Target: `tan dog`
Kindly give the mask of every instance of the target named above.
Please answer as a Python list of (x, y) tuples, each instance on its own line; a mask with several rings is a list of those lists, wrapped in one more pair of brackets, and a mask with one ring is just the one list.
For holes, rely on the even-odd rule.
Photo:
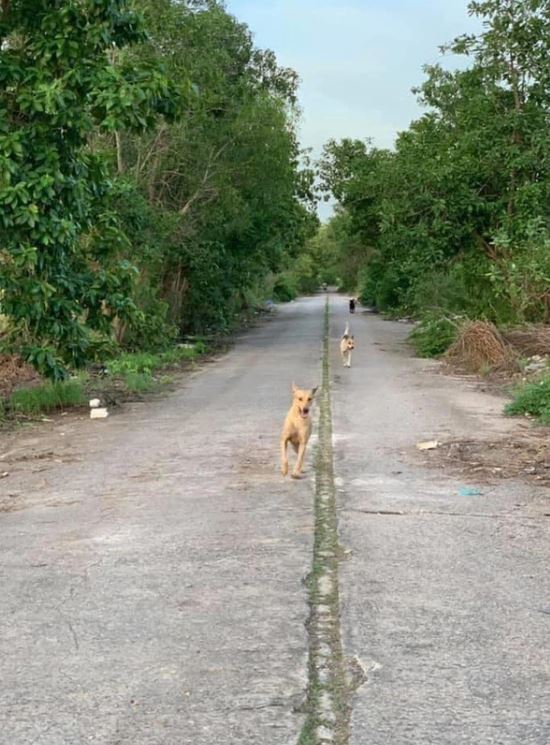
[(349, 324), (346, 324), (345, 331), (340, 343), (340, 350), (344, 366), (349, 368), (351, 365), (352, 350), (353, 351), (355, 347), (354, 336), (349, 334)]
[(291, 476), (296, 479), (300, 478), (307, 444), (310, 437), (312, 428), (310, 414), (313, 401), (317, 388), (309, 389), (300, 389), (293, 383), (292, 387), (293, 401), (284, 423), (280, 441), (281, 449), (281, 469), (283, 476), (287, 475), (289, 466), (287, 454), (287, 448), (289, 441), (297, 454), (297, 459)]

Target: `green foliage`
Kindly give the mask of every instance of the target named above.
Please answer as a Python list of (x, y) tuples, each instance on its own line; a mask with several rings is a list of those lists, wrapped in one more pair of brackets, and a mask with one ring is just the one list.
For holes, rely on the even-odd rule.
[(541, 381), (525, 384), (515, 392), (514, 400), (505, 407), (506, 414), (511, 415), (530, 415), (535, 417), (542, 423), (546, 425), (550, 425), (550, 378), (543, 378)]
[[(167, 321), (186, 333), (207, 333), (231, 329), (240, 313), (249, 311), (250, 299), (269, 275), (285, 270), (291, 257), (295, 258), (317, 225), (312, 206), (312, 172), (307, 166), (301, 169), (296, 134), (296, 73), (278, 66), (273, 53), (255, 49), (249, 29), (228, 13), (219, 1), (178, 2), (141, 0), (151, 34), (151, 42), (129, 53), (129, 59), (149, 59), (161, 63), (175, 84), (191, 79), (193, 93), (177, 121), (169, 126), (162, 124), (151, 134), (124, 137), (120, 151), (123, 171), (149, 205), (148, 223), (160, 227), (159, 241), (149, 239), (155, 232), (145, 226), (142, 259), (136, 258), (141, 271), (140, 284), (153, 290), (142, 294), (167, 303)], [(130, 211), (125, 212), (129, 222), (142, 221), (148, 210)], [(132, 335), (132, 348), (139, 341), (140, 333)]]
[(190, 346), (179, 346), (160, 353), (150, 353), (146, 352), (136, 353), (126, 353), (106, 362), (105, 365), (109, 373), (115, 376), (123, 376), (129, 374), (152, 374), (158, 369), (177, 364), (185, 360), (194, 360), (206, 351), (206, 345), (200, 341)]
[(80, 366), (92, 355), (94, 335), (110, 336), (113, 319), (129, 319), (135, 311), (130, 296), (135, 271), (124, 255), (128, 244), (108, 203), (110, 182), (104, 158), (86, 146), (95, 129), (112, 131), (120, 127), (142, 130), (156, 121), (158, 114), (173, 114), (178, 97), (166, 78), (151, 66), (114, 66), (114, 56), (121, 47), (145, 40), (143, 25), (126, 0), (68, 0), (62, 3), (32, 3), (22, 0), (4, 3), (0, 11), (0, 82), (0, 229), (1, 233), (0, 266), (1, 311), (9, 320), (8, 348), (21, 354), (44, 374), (56, 379), (66, 376), (65, 366)]
[(527, 224), (524, 236), (513, 243), (504, 229), (497, 235), (496, 242), (502, 255), (502, 260), (492, 263), (487, 273), (495, 296), (509, 311), (509, 317), (502, 320), (523, 323), (527, 323), (541, 320), (547, 324), (550, 320), (550, 297), (548, 292), (550, 285), (550, 231), (539, 218)]
[(297, 280), (296, 276), (289, 271), (278, 276), (273, 287), (273, 300), (280, 302), (289, 302), (295, 299), (298, 295)]
[(296, 134), (296, 73), (278, 65), (272, 52), (255, 49), (250, 31), (215, 0), (71, 0), (61, 3), (13, 1), (0, 5), (0, 238), (0, 314), (7, 319), (6, 350), (18, 352), (44, 375), (57, 381), (92, 358), (104, 359), (117, 343), (130, 350), (163, 350), (183, 331), (199, 333), (230, 329), (269, 276), (286, 268), (318, 226), (313, 207), (313, 172), (299, 151)]
[(143, 393), (153, 390), (161, 380), (157, 379), (157, 373), (165, 368), (176, 367), (183, 362), (194, 360), (206, 352), (206, 346), (201, 340), (189, 346), (177, 346), (160, 353), (143, 352), (137, 353), (125, 353), (104, 363), (110, 375), (122, 380), (126, 389), (133, 393)]
[(347, 249), (342, 252), (348, 263), (358, 258), (354, 271), (364, 301), (386, 310), (420, 314), (433, 307), (480, 317), (499, 323), (549, 320), (550, 300), (548, 296), (550, 229), (550, 138), (548, 124), (550, 97), (548, 56), (550, 52), (550, 7), (545, 0), (490, 0), (470, 3), (469, 12), (484, 19), (483, 31), (477, 36), (460, 37), (447, 47), (449, 51), (470, 56), (471, 67), (451, 73), (438, 65), (425, 68), (427, 79), (417, 93), (429, 111), (398, 137), (394, 151), (378, 150), (367, 141), (328, 142), (319, 168), (325, 190), (333, 192), (346, 219)]
[(125, 385), (128, 391), (134, 393), (143, 393), (151, 391), (155, 386), (155, 385), (152, 375), (149, 373), (128, 372), (124, 376)]
[(413, 345), (419, 357), (431, 358), (440, 356), (445, 353), (456, 339), (458, 334), (458, 325), (456, 320), (440, 316), (431, 316), (423, 319), (409, 335), (409, 339)]
[(42, 385), (19, 390), (12, 393), (7, 402), (7, 408), (17, 413), (28, 415), (35, 415), (77, 406), (86, 405), (86, 399), (81, 382), (76, 379), (63, 382), (48, 382)]
[(114, 186), (112, 203), (131, 246), (131, 260), (140, 270), (136, 275), (133, 290), (133, 300), (139, 310), (121, 326), (119, 340), (125, 349), (138, 350), (162, 351), (175, 342), (178, 334), (177, 326), (170, 318), (170, 307), (168, 301), (162, 298), (164, 275), (164, 257), (174, 250), (175, 241), (174, 232), (176, 224), (172, 215), (151, 205), (132, 180), (120, 178)]

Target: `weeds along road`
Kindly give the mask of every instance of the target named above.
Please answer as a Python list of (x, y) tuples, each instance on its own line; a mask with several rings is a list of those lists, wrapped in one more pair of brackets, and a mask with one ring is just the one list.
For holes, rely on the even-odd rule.
[(359, 313), (350, 318), (357, 343), (351, 370), (339, 366), (338, 342), (348, 316), (346, 298), (331, 297), (330, 331), (332, 431), (340, 544), (338, 567), (327, 583), (340, 582), (340, 648), (361, 685), (355, 691), (339, 691), (339, 704), (349, 707), (351, 731), (308, 728), (303, 704), (308, 683), (308, 592), (314, 545), (315, 441), (310, 448), (306, 481), (282, 480), (278, 470), (278, 435), (289, 404), (291, 383), (310, 386), (321, 381), (325, 297), (317, 296), (281, 308), (273, 321), (243, 336), (229, 354), (186, 379), (179, 390), (165, 399), (130, 406), (104, 422), (68, 417), (1, 442), (0, 457), (9, 451), (10, 475), (2, 481), (0, 524), (0, 745), (297, 745), (313, 745), (321, 734), (357, 745), (549, 743), (550, 739), (550, 617), (548, 492), (509, 482), (482, 487), (482, 496), (460, 497), (461, 481), (423, 468), (413, 452), (417, 440), (504, 432), (512, 425), (500, 417), (501, 401), (430, 371), (431, 364), (411, 358), (403, 343), (410, 328)]

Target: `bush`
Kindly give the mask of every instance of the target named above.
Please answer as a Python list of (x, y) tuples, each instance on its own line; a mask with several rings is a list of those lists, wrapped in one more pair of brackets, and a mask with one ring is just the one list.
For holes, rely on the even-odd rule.
[(382, 311), (392, 311), (405, 310), (405, 302), (410, 283), (409, 278), (390, 264), (384, 264), (380, 257), (375, 256), (359, 274), (359, 299), (363, 305), (375, 307)]
[(368, 266), (359, 273), (358, 281), (359, 283), (359, 299), (362, 305), (366, 307), (371, 306), (375, 306), (376, 302), (376, 291), (377, 279), (376, 272), (373, 267)]
[(164, 352), (156, 354), (145, 352), (131, 354), (127, 353), (108, 361), (105, 365), (109, 373), (115, 376), (142, 375), (146, 375), (151, 376), (155, 370), (175, 364), (184, 360), (191, 360), (202, 354), (206, 351), (206, 346), (201, 340), (190, 346), (179, 346)]
[(131, 393), (147, 392), (152, 390), (155, 384), (151, 373), (143, 373), (129, 372), (124, 377), (125, 386)]
[(514, 400), (505, 406), (505, 413), (512, 416), (523, 415), (531, 415), (536, 417), (542, 423), (546, 425), (550, 425), (550, 378), (544, 378), (538, 382), (528, 383), (524, 385), (516, 390)]
[(125, 329), (121, 341), (121, 346), (128, 350), (140, 350), (159, 351), (175, 343), (178, 333), (177, 326), (167, 320), (168, 310), (168, 304), (155, 298), (151, 295), (147, 302), (142, 300), (141, 311), (132, 322)]
[[(443, 269), (436, 269), (423, 273), (416, 278), (409, 291), (407, 301), (414, 313), (424, 314), (430, 310), (433, 314), (448, 315), (459, 313), (470, 314), (472, 288), (468, 287), (464, 263), (458, 262), (451, 267)], [(477, 315), (474, 309), (473, 316)]]
[(298, 293), (297, 289), (296, 280), (290, 273), (284, 273), (279, 276), (274, 283), (273, 292), (273, 299), (279, 302), (289, 302), (297, 297)]
[(76, 406), (80, 406), (86, 404), (86, 397), (83, 390), (81, 380), (71, 380), (66, 382), (55, 382), (16, 391), (8, 398), (8, 407), (16, 412), (28, 415), (34, 415)]
[(445, 353), (450, 346), (455, 342), (458, 334), (458, 326), (456, 321), (446, 317), (438, 316), (440, 317), (427, 317), (415, 328), (409, 336), (409, 339), (413, 345), (419, 357), (427, 358), (432, 357), (438, 357)]

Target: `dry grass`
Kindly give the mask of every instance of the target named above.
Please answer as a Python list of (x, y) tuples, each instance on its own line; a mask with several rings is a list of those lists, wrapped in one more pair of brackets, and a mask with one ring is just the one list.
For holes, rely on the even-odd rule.
[(518, 369), (517, 353), (493, 324), (483, 321), (469, 321), (463, 325), (455, 342), (449, 349), (446, 356), (449, 361), (468, 372), (486, 374), (490, 372), (496, 372), (507, 371), (512, 372)]
[(502, 336), (521, 356), (529, 357), (537, 355), (544, 356), (550, 356), (550, 326), (530, 326), (503, 332)]
[(20, 357), (12, 355), (0, 355), (0, 397), (7, 397), (20, 385), (38, 381), (39, 377), (35, 370), (21, 359)]

